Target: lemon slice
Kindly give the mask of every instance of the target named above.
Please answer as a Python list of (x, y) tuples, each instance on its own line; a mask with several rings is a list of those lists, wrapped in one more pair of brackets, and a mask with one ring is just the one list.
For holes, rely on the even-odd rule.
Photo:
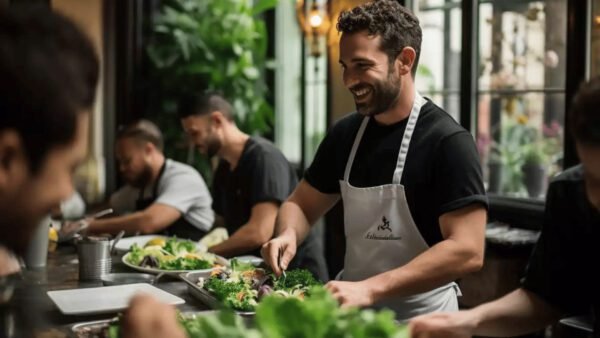
[(161, 247), (162, 249), (166, 244), (166, 242), (164, 238), (157, 237), (150, 240), (146, 243), (144, 247), (157, 246)]
[(58, 241), (58, 233), (55, 228), (51, 227), (49, 227), (49, 232), (48, 237), (49, 241), (56, 242)]

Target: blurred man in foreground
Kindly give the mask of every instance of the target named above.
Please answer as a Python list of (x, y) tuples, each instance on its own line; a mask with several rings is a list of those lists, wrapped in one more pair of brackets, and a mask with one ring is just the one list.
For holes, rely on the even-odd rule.
[[(69, 20), (50, 11), (47, 7), (33, 8), (14, 7), (0, 10), (0, 216), (0, 264), (4, 264), (13, 255), (23, 255), (39, 221), (73, 193), (72, 175), (77, 165), (83, 160), (87, 147), (89, 119), (98, 79), (98, 59), (90, 42)], [(144, 304), (152, 301), (145, 298), (135, 299), (126, 320), (125, 337), (186, 337), (182, 330), (177, 326), (172, 308), (156, 303), (151, 316), (143, 316)], [(8, 302), (0, 307), (0, 336), (30, 336), (38, 323), (31, 319), (40, 314), (33, 308), (24, 305), (22, 299), (3, 299), (0, 303)], [(135, 325), (142, 316), (152, 332), (148, 334)], [(3, 284), (9, 276), (0, 276)], [(5, 274), (13, 273), (13, 269), (6, 269)], [(168, 329), (169, 334), (165, 336), (163, 328)], [(16, 317), (16, 326), (12, 324)]]

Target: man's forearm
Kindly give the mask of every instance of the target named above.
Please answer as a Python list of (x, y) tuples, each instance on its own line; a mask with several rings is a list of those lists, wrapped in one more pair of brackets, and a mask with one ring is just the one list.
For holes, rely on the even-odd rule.
[(311, 228), (311, 224), (302, 210), (299, 205), (292, 201), (286, 201), (281, 206), (278, 213), (275, 226), (275, 236), (277, 236), (288, 233), (292, 231), (295, 235), (298, 245), (304, 240)]
[(254, 231), (246, 225), (244, 225), (236, 231), (233, 235), (223, 242), (217, 245), (210, 247), (209, 251), (215, 254), (225, 257), (231, 257), (247, 253), (254, 250), (258, 249), (271, 238), (269, 237), (261, 236), (258, 231)]
[(559, 311), (536, 295), (524, 289), (520, 288), (497, 300), (479, 306), (473, 309), (469, 310), (476, 322), (476, 327), (475, 334), (487, 336), (503, 337), (521, 335), (539, 330), (561, 318)]
[(116, 234), (122, 230), (125, 230), (127, 234), (134, 234), (137, 232), (148, 232), (148, 221), (143, 212), (134, 212), (134, 213), (123, 216), (114, 217), (100, 220), (91, 220), (87, 232), (93, 234), (101, 234), (103, 233)]
[(375, 301), (392, 296), (399, 297), (407, 296), (429, 291), (455, 280), (467, 273), (478, 270), (482, 264), (481, 258), (468, 250), (464, 250), (461, 244), (451, 240), (444, 240), (421, 254), (405, 265), (390, 271), (379, 274), (366, 280), (373, 292), (373, 297)]

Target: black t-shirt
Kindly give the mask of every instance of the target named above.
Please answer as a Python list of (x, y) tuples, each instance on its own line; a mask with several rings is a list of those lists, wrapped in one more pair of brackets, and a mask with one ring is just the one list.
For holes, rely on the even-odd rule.
[[(428, 100), (421, 109), (419, 118), (411, 139), (401, 183), (404, 187), (410, 212), (421, 234), (430, 246), (440, 242), (442, 238), (438, 218), (443, 214), (476, 203), (487, 206), (487, 200), (484, 188), (478, 154), (471, 134), (454, 121), (450, 115)], [(354, 187), (370, 187), (392, 183), (400, 146), (408, 120), (407, 118), (392, 125), (381, 125), (371, 117), (366, 128), (352, 165), (349, 182)], [(335, 124), (320, 145), (314, 160), (305, 175), (306, 181), (321, 192), (331, 194), (340, 192), (339, 180), (342, 180), (349, 155), (363, 117), (357, 113), (352, 113)]]
[[(586, 196), (582, 166), (577, 166), (567, 170), (553, 180), (548, 189), (542, 232), (530, 259), (522, 285), (526, 289), (536, 294), (568, 315), (588, 314), (592, 308), (596, 315), (600, 315), (600, 247), (597, 243), (600, 239), (600, 214), (589, 202)], [(600, 335), (600, 321), (596, 318), (595, 333)]]
[[(228, 231), (231, 235), (249, 221), (252, 209), (256, 204), (264, 202), (273, 202), (279, 205), (285, 201), (295, 188), (298, 182), (296, 174), (293, 168), (282, 153), (271, 142), (259, 137), (250, 137), (246, 143), (236, 168), (232, 172), (227, 161), (221, 160), (215, 173), (212, 189), (214, 211), (223, 217)], [(321, 245), (316, 236), (315, 231), (311, 231), (304, 242), (298, 249), (295, 259), (290, 263), (289, 269), (300, 267), (309, 269), (314, 275), (322, 280), (326, 280), (328, 275)], [(260, 248), (248, 253), (260, 257)]]
[(223, 217), (229, 232), (233, 233), (250, 220), (252, 208), (257, 204), (263, 202), (272, 202), (279, 204), (286, 200), (297, 185), (297, 177), (292, 167), (285, 157), (273, 144), (266, 140), (258, 137), (250, 137), (246, 143), (236, 168), (232, 172), (227, 161), (221, 160), (215, 173), (212, 190), (213, 198), (213, 208), (215, 212)]

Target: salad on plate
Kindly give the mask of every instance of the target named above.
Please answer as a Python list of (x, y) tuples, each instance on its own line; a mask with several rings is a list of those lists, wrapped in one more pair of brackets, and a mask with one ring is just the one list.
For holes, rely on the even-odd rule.
[(143, 271), (152, 272), (179, 272), (203, 270), (209, 270), (227, 265), (227, 261), (223, 258), (207, 252), (199, 251), (196, 243), (189, 240), (183, 240), (175, 238), (162, 238), (158, 237), (150, 240), (142, 247), (135, 243), (131, 246), (130, 250), (123, 258), (123, 262), (130, 267)]

